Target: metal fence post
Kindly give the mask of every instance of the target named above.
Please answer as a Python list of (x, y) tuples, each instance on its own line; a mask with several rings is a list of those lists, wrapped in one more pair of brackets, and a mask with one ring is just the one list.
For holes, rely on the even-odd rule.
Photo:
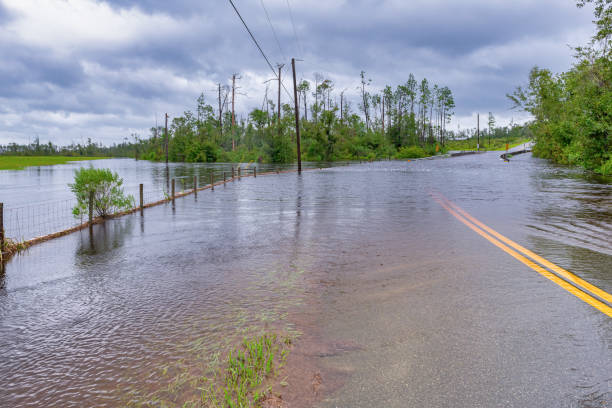
[(93, 221), (93, 211), (94, 195), (94, 191), (90, 191), (89, 196), (89, 225), (92, 225)]
[(197, 197), (197, 190), (198, 184), (197, 175), (194, 175), (193, 179), (193, 183), (194, 187), (193, 186), (195, 197)]
[(214, 191), (214, 172), (212, 172), (210, 177), (211, 191)]
[(235, 175), (235, 171), (234, 166), (231, 167), (232, 171), (231, 173), (232, 175), (232, 180), (234, 179)]
[(238, 167), (238, 178), (240, 181), (241, 177), (241, 167)]
[(256, 167), (254, 167), (253, 170), (253, 174), (256, 179), (257, 174)]
[(223, 182), (225, 186), (226, 183), (226, 173), (224, 170), (223, 175)]
[(142, 182), (139, 186), (140, 200), (140, 209), (141, 215), (143, 215), (144, 205), (143, 189), (143, 185)]

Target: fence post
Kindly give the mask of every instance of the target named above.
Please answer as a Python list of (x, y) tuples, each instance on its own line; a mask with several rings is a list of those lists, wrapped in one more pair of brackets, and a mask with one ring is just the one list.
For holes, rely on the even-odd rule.
[(198, 184), (197, 175), (194, 175), (193, 179), (193, 183), (194, 187), (193, 186), (195, 197), (197, 197), (197, 190)]
[(241, 177), (241, 167), (239, 166), (237, 170), (238, 170), (238, 178), (240, 181)]
[(91, 226), (93, 222), (93, 211), (94, 195), (94, 191), (90, 191), (89, 196), (89, 225)]
[(141, 215), (143, 215), (144, 205), (143, 189), (143, 185), (142, 182), (139, 186), (140, 200), (140, 209)]
[(256, 178), (257, 174), (256, 167), (254, 167), (253, 170), (254, 177)]
[(232, 171), (232, 180), (234, 179), (235, 175), (235, 171), (234, 166), (231, 167)]
[(223, 182), (225, 186), (226, 183), (226, 173), (224, 170), (223, 175)]
[(1, 259), (1, 254), (5, 246), (4, 224), (3, 221), (3, 203), (0, 202), (0, 257)]
[(212, 172), (210, 177), (211, 191), (214, 191), (214, 172)]
[(175, 199), (175, 179), (173, 178), (171, 182), (171, 194), (172, 202), (174, 205)]

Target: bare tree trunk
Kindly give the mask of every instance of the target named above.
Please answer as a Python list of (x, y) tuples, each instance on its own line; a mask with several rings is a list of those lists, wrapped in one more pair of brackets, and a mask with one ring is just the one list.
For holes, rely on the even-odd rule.
[(382, 101), (382, 134), (384, 137), (385, 133), (385, 97), (383, 94)]
[(218, 97), (219, 113), (219, 117), (218, 119), (220, 132), (221, 134), (223, 133), (222, 122), (222, 111), (221, 92), (221, 85), (219, 82), (218, 87)]

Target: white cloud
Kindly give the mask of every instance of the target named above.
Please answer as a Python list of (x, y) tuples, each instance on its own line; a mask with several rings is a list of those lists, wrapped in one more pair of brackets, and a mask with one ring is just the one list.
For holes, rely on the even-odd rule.
[(89, 0), (4, 0), (4, 5), (15, 17), (2, 29), (4, 35), (10, 35), (26, 44), (62, 52), (81, 48), (116, 47), (137, 41), (143, 38), (153, 38), (179, 34), (184, 28), (183, 23), (163, 14), (147, 14), (135, 7), (128, 9), (115, 9), (106, 3)]

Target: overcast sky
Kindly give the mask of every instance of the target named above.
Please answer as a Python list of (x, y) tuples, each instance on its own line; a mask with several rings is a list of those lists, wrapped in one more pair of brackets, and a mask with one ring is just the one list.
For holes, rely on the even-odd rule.
[[(161, 125), (165, 111), (174, 116), (195, 108), (195, 100), (202, 91), (208, 103), (214, 104), (216, 83), (231, 84), (231, 73), (240, 73), (241, 94), (237, 100), (237, 113), (246, 117), (249, 110), (262, 104), (266, 80), (273, 76), (228, 1), (162, 0), (129, 1), (125, 0), (0, 0), (0, 143), (25, 143), (39, 135), (42, 142), (51, 141), (59, 145), (91, 139), (108, 145), (137, 133), (144, 137), (157, 120)], [(529, 70), (536, 65), (558, 72), (570, 68), (573, 54), (569, 47), (586, 43), (593, 32), (591, 8), (577, 9), (573, 0), (348, 0), (263, 0), (281, 47), (276, 42), (260, 0), (233, 0), (272, 63), (289, 63), (291, 56), (305, 60), (298, 63), (298, 78), (312, 79), (316, 71), (335, 82), (335, 88), (355, 97), (361, 69), (372, 79), (372, 91), (405, 82), (410, 73), (436, 84), (449, 86), (455, 95), (456, 115), (451, 128), (476, 126), (476, 111), (484, 115), (491, 110), (501, 123), (524, 120), (524, 114), (511, 110), (505, 94), (526, 81)], [(289, 71), (285, 71), (287, 89), (292, 90)], [(290, 16), (290, 8), (295, 22), (295, 36)]]

